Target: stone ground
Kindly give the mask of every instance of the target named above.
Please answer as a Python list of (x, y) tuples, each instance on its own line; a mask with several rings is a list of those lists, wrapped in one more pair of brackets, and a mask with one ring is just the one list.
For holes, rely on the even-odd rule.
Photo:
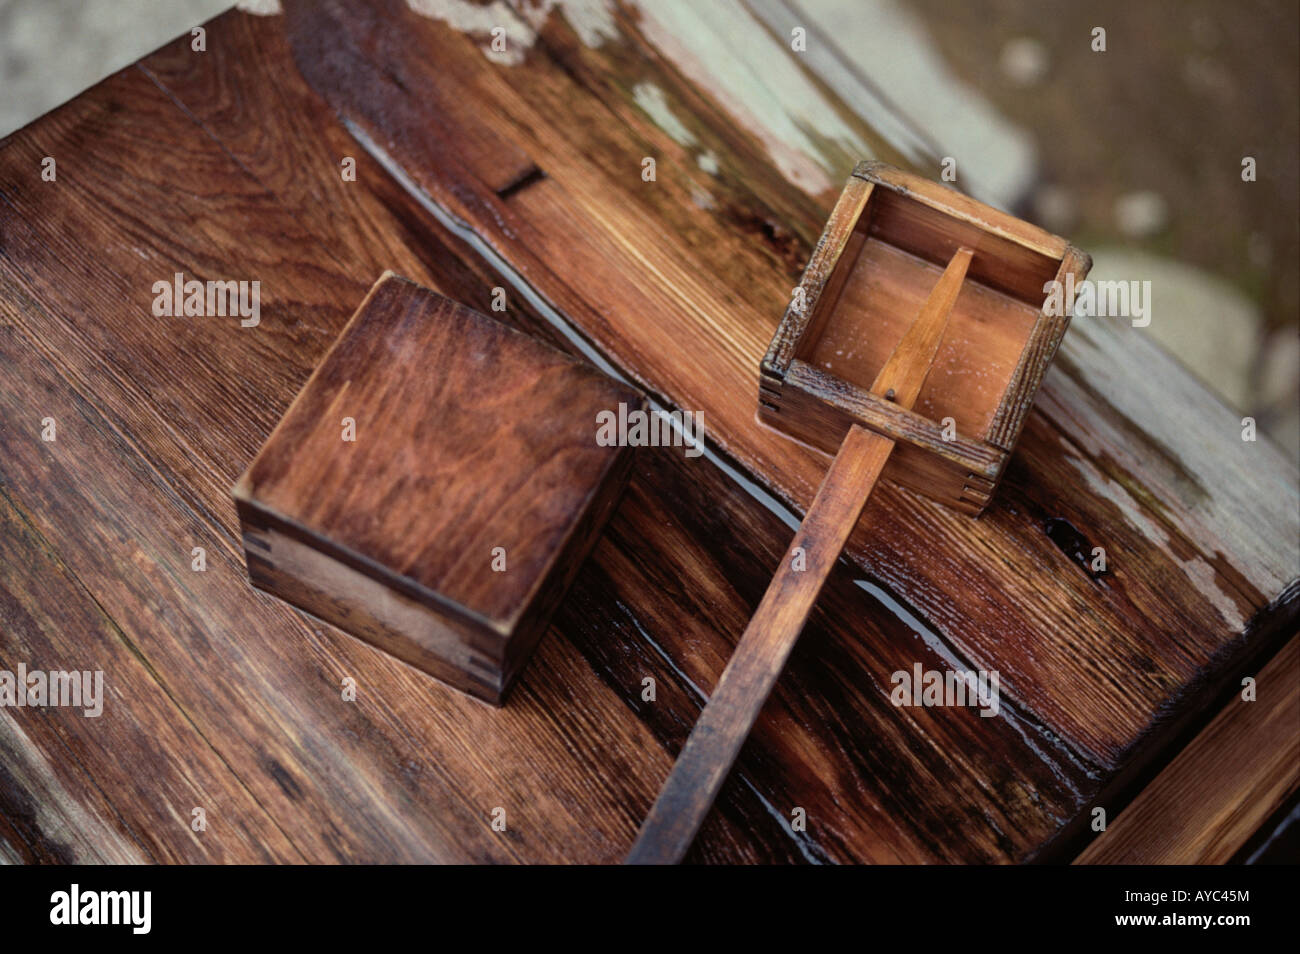
[[(1036, 148), (1038, 174), (1014, 211), (1068, 237), (1095, 254), (1094, 277), (1153, 282), (1152, 334), (1231, 405), (1258, 418), (1262, 430), (1293, 456), (1300, 455), (1300, 197), (1300, 5), (1293, 0), (1224, 4), (1212, 0), (1104, 1), (1083, 5), (1063, 0), (986, 0), (978, 5), (947, 0), (792, 0), (793, 7), (835, 2), (847, 15), (889, 22), (916, 21), (951, 75), (997, 115), (1029, 136)], [(0, 137), (229, 6), (226, 0), (0, 0)], [(1256, 159), (1257, 182), (1241, 181), (1243, 156)], [(1091, 50), (1093, 28), (1106, 29), (1106, 52)], [(935, 89), (908, 94), (950, 99), (952, 91)]]

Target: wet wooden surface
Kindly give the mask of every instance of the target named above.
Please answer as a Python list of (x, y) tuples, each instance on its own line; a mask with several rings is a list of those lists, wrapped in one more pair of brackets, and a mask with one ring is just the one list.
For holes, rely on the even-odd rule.
[(1077, 858), (1076, 864), (1225, 864), (1233, 859), (1254, 834), (1300, 790), (1300, 637), (1293, 637), (1259, 672), (1250, 688), (1240, 687), (1213, 719)]
[[(4, 141), (0, 156), (0, 667), (104, 669), (108, 697), (99, 720), (61, 709), (0, 709), (0, 856), (11, 860), (614, 861), (623, 855), (763, 591), (828, 461), (759, 426), (754, 415), (759, 361), (842, 182), (864, 150), (901, 165), (906, 159), (837, 81), (818, 82), (825, 55), (799, 59), (758, 25), (772, 10), (672, 4), (533, 11), (509, 18), (510, 53), (488, 55), (489, 37), (445, 22), (455, 4), (285, 3), (281, 16), (229, 13), (208, 24), (205, 53), (180, 39)], [(894, 486), (879, 489), (690, 856), (695, 861), (1018, 861), (1074, 854), (1087, 839), (1091, 807), (1115, 809), (1224, 684), (1274, 652), (1298, 619), (1296, 470), (1266, 443), (1242, 443), (1240, 422), (1142, 334), (1122, 323), (1077, 320), (1048, 376), (992, 508), (978, 523)], [(247, 586), (229, 490), (374, 280), (389, 268), (489, 314), (494, 285), (508, 289), (507, 322), (601, 361), (671, 406), (703, 411), (712, 454), (688, 459), (678, 447), (638, 450), (631, 486), (506, 707), (496, 712)], [(890, 674), (921, 665), (1000, 671), (1002, 712), (892, 706)], [(262, 322), (152, 316), (153, 283), (180, 271), (188, 277), (261, 281)], [(775, 79), (793, 69), (810, 88), (753, 81), (757, 62)], [(57, 158), (57, 182), (41, 181), (43, 157)], [(741, 80), (762, 91), (756, 103), (735, 97)], [(40, 439), (45, 417), (57, 419), (57, 441)], [(207, 570), (191, 569), (194, 546), (207, 549)], [(356, 159), (356, 182), (339, 176), (344, 157)], [(192, 831), (192, 809), (205, 809), (207, 831)], [(655, 182), (641, 179), (644, 157), (656, 158)], [(1106, 549), (1106, 572), (1090, 568), (1096, 546)], [(802, 807), (806, 831), (787, 824)]]

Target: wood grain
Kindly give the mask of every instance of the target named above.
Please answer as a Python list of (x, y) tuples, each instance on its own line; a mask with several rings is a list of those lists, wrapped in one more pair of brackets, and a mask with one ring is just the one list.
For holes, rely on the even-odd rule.
[[(727, 225), (737, 210), (689, 202), (689, 185), (698, 173), (682, 169), (664, 151), (656, 189), (624, 171), (648, 138), (666, 141), (626, 104), (619, 105), (616, 79), (628, 73), (614, 50), (639, 44), (634, 26), (620, 25), (630, 36), (595, 49), (534, 47), (527, 64), (528, 84), (512, 81), (511, 67), (488, 62), (469, 38), (393, 5), (305, 8), (287, 4), (285, 22), (300, 70), (331, 104), (378, 142), (393, 143), (390, 155), (410, 179), (507, 257), (544, 299), (650, 390), (680, 407), (704, 409), (711, 435), (745, 469), (802, 512), (814, 493), (826, 461), (791, 445), (754, 422), (755, 368), (794, 283), (797, 264), (784, 273), (753, 268), (758, 251), (752, 238)], [(1139, 491), (1117, 506), (1114, 493), (1077, 493), (1077, 488), (1146, 485), (1142, 454), (1122, 449), (1115, 456), (1064, 451), (1055, 429), (1079, 446), (1097, 448), (1093, 434), (1122, 432), (1124, 415), (1106, 409), (1143, 403), (1146, 435), (1181, 442), (1160, 422), (1178, 417), (1137, 358), (1152, 353), (1140, 340), (1124, 355), (1108, 345), (1107, 362), (1099, 367), (1088, 342), (1071, 353), (1112, 390), (1076, 406), (1104, 419), (1085, 431), (1048, 401), (1044, 413), (1029, 415), (1025, 433), (1043, 444), (1016, 447), (1022, 462), (1012, 496), (1001, 495), (984, 520), (963, 528), (953, 522), (963, 516), (884, 487), (888, 502), (865, 521), (846, 549), (854, 563), (930, 622), (960, 657), (1009, 674), (1008, 689), (1082, 757), (1108, 772), (1133, 758), (1139, 742), (1174, 711), (1189, 713), (1198, 672), (1231, 665), (1247, 620), (1263, 612), (1263, 620), (1294, 620), (1294, 594), (1281, 598), (1294, 573), (1294, 490), (1270, 497), (1271, 529), (1233, 492), (1219, 493), (1242, 453), (1239, 426), (1228, 426), (1229, 415), (1203, 392), (1193, 402), (1207, 422), (1192, 428), (1214, 448), (1176, 455), (1186, 473), (1218, 469), (1211, 494), (1159, 477), (1160, 494)], [(437, 143), (421, 141), (420, 149), (405, 147), (436, 116), (438, 122), (516, 129), (545, 178), (505, 199), (461, 189), (441, 170)], [(1044, 532), (1068, 487), (1072, 523), (1123, 563), (1100, 586)], [(387, 63), (398, 63), (407, 87), (436, 88), (436, 99), (384, 82), (355, 38), (382, 43)], [(805, 214), (789, 220), (794, 231), (817, 233), (834, 195), (807, 196)], [(1281, 487), (1293, 473), (1274, 451), (1258, 446)], [(1235, 523), (1252, 529), (1241, 558), (1217, 556), (1239, 551)], [(1202, 511), (1214, 516), (1172, 520), (1176, 538), (1162, 531), (1170, 516)], [(430, 62), (456, 62), (456, 71), (427, 78)], [(1095, 322), (1094, 336), (1113, 342), (1123, 331)], [(384, 96), (357, 96), (364, 81), (383, 84)], [(535, 116), (565, 116), (538, 131)], [(755, 203), (767, 173), (754, 173)], [(945, 552), (938, 558), (929, 540), (945, 539)], [(1143, 667), (1115, 664), (1138, 653)], [(475, 79), (472, 88), (458, 86), (462, 70)], [(717, 240), (705, 249), (694, 239), (703, 233)]]
[[(915, 405), (917, 413), (935, 423), (952, 416), (959, 435), (982, 441), (1024, 351), (1039, 311), (971, 281), (963, 288), (934, 371)], [(933, 287), (944, 266), (930, 264), (874, 239), (867, 241), (843, 292), (839, 321), (829, 323), (821, 337), (809, 343), (806, 362), (862, 388), (867, 389)]]
[(853, 174), (875, 184), (873, 213), (867, 225), (869, 234), (907, 252), (935, 263), (947, 261), (961, 246), (976, 251), (970, 270), (971, 279), (1011, 296), (1036, 309), (1042, 306), (1045, 282), (1051, 280), (1069, 246), (1065, 240), (1029, 223), (976, 201), (940, 183), (878, 161), (865, 161), (856, 167)]
[(894, 434), (902, 437), (886, 471), (885, 480), (904, 486), (921, 485), (930, 497), (942, 496), (955, 509), (975, 516), (982, 511), (1008, 456), (1006, 452), (959, 433), (952, 440), (946, 439), (942, 423), (924, 417), (796, 358), (786, 376), (789, 391), (783, 394), (779, 420), (764, 409), (761, 419), (820, 450), (832, 452), (852, 424), (860, 423), (884, 434)]
[[(224, 740), (208, 738), (190, 722), (179, 718), (167, 689), (37, 531), (0, 489), (0, 620), (6, 662), (22, 661), (30, 668), (102, 673), (104, 679), (98, 714), (87, 714), (86, 707), (5, 708), (1, 716), (9, 725), (0, 735), (6, 784), (0, 784), (0, 812), (23, 827), (16, 844), (24, 861), (131, 863), (242, 863), (299, 862), (303, 859), (263, 806), (242, 786), (221, 757)], [(194, 808), (212, 813), (212, 827), (201, 834), (192, 829)], [(10, 800), (25, 790), (31, 798), (23, 805)]]
[[(488, 62), (477, 39), (393, 4), (286, 4), (284, 18), (231, 13), (210, 22), (205, 55), (179, 40), (0, 145), (0, 377), (0, 484), (172, 702), (171, 720), (192, 724), (305, 859), (609, 861), (622, 857), (780, 558), (790, 528), (711, 461), (645, 448), (624, 498), (505, 711), (491, 713), (348, 637), (247, 591), (227, 491), (379, 273), (390, 267), (486, 312), (496, 284), (510, 289), (509, 321), (571, 349), (581, 340), (669, 405), (703, 410), (712, 446), (798, 512), (809, 502), (828, 459), (768, 433), (752, 419), (757, 365), (851, 164), (796, 181), (758, 127), (739, 126), (706, 75), (678, 69), (685, 47), (664, 24), (707, 14), (688, 5), (630, 14), (620, 8), (602, 46), (588, 46), (558, 8), (515, 68)], [(1077, 853), (1073, 825), (1121, 773), (1149, 763), (1217, 681), (1296, 624), (1295, 468), (1265, 443), (1242, 444), (1239, 422), (1136, 328), (1077, 320), (1039, 394), (993, 507), (977, 524), (905, 491), (883, 486), (835, 572), (690, 857), (691, 861), (1013, 861)], [(126, 858), (101, 824), (56, 838), (91, 793), (30, 767), (6, 779), (0, 837), (5, 857)], [(264, 324), (250, 336), (203, 321), (163, 323), (149, 316), (149, 285), (181, 268), (198, 277), (263, 278)], [(1003, 717), (890, 705), (889, 674), (920, 661), (928, 668), (998, 668), (1004, 673)], [(642, 81), (656, 85), (697, 140), (677, 143), (629, 93)], [(50, 742), (5, 728), (6, 765), (41, 766)], [(530, 178), (486, 149), (458, 150), (462, 137), (513, 144), (544, 175)], [(106, 787), (102, 802), (138, 831), (151, 809)], [(189, 828), (159, 828), (157, 857), (184, 855)], [(510, 807), (511, 833), (492, 833), (484, 814), (499, 803)], [(59, 455), (37, 437), (44, 414), (60, 419)], [(1110, 569), (1094, 576), (1080, 555), (1105, 545)], [(99, 744), (79, 721), (65, 742), (73, 752)], [(41, 157), (59, 156), (59, 186), (38, 181)], [(208, 573), (190, 571), (194, 543), (208, 543)], [(337, 700), (345, 674), (362, 686), (355, 705)], [(232, 804), (229, 825), (256, 832), (258, 821)], [(639, 179), (643, 156), (659, 159), (656, 184)], [(808, 809), (808, 831), (789, 830), (794, 806)], [(340, 178), (343, 157), (357, 160), (357, 181)], [(58, 630), (57, 645), (71, 651), (78, 632)], [(659, 687), (655, 703), (641, 699), (647, 676)]]
[(895, 443), (856, 424), (849, 432), (777, 572), (753, 616), (649, 814), (627, 859), (628, 864), (675, 864), (682, 860), (793, 650), (826, 579), (869, 498)]
[[(1069, 323), (1068, 315), (1055, 313), (1043, 306), (1036, 318), (1018, 362), (987, 431), (986, 437), (989, 442), (1005, 450), (1012, 449), (1019, 437), (1046, 372), (1062, 342)], [(1083, 280), (1091, 268), (1091, 257), (1071, 245), (1065, 251), (1053, 281), (1064, 285), (1069, 279), (1077, 283)]]
[(597, 441), (601, 415), (644, 415), (644, 396), (553, 348), (390, 272), (375, 283), (233, 490), (252, 582), (492, 704), (500, 705), (620, 495), (628, 473), (631, 445)]
[(765, 376), (781, 377), (794, 359), (801, 341), (821, 338), (826, 319), (835, 309), (844, 284), (852, 270), (836, 268), (841, 262), (856, 263), (866, 238), (866, 230), (861, 227), (874, 186), (860, 177), (851, 176), (838, 197), (797, 286), (802, 295), (793, 298), (787, 306), (762, 362), (761, 373)]
[(872, 393), (908, 409), (914, 407), (924, 386), (930, 379), (938, 352), (943, 342), (972, 257), (971, 250), (963, 247), (957, 250), (928, 295), (914, 319), (880, 369), (870, 387)]
[(1300, 638), (1294, 637), (1255, 675), (1255, 701), (1244, 701), (1239, 691), (1215, 717), (1093, 841), (1076, 859), (1077, 864), (1226, 864), (1252, 835), (1300, 786)]
[[(631, 841), (637, 817), (625, 806), (651, 800), (655, 762), (666, 773), (669, 761), (642, 726), (618, 717), (625, 709), (569, 643), (543, 649), (533, 666), (539, 688), (501, 716), (330, 628), (322, 627), (249, 588), (242, 576), (233, 507), (222, 498), (363, 295), (365, 286), (348, 279), (338, 261), (140, 73), (131, 71), (49, 118), (44, 145), (66, 155), (91, 154), (79, 137), (104, 145), (103, 159), (84, 164), (64, 189), (46, 194), (27, 172), (33, 144), (10, 140), (3, 153), (4, 286), (0, 309), (7, 334), (2, 367), (23, 371), (5, 385), (0, 426), (23, 439), (8, 442), (0, 479), (32, 514), (32, 521), (169, 691), (175, 713), (218, 744), (235, 777), (271, 813), (304, 857), (314, 860), (478, 861), (616, 859)], [(150, 287), (158, 275), (206, 258), (237, 262), (267, 277), (262, 336), (212, 321), (160, 323), (149, 312)], [(248, 203), (203, 234), (159, 221), (157, 208), (183, 222), (213, 215), (201, 185)], [(60, 421), (63, 455), (49, 455), (29, 414), (33, 406)], [(193, 183), (164, 203), (150, 196), (147, 178), (119, 173), (119, 164), (155, 170), (156, 182)], [(117, 229), (133, 208), (150, 209), (134, 244), (123, 244)], [(746, 857), (734, 832), (723, 829), (712, 850), (725, 857)], [(490, 811), (505, 806), (516, 821), (512, 836), (492, 831)], [(564, 723), (553, 718), (570, 692), (585, 701)], [(207, 547), (207, 571), (190, 569), (194, 545)], [(356, 704), (341, 699), (343, 677), (357, 679)], [(170, 138), (164, 162), (147, 130)], [(99, 177), (131, 183), (134, 193), (114, 192)], [(269, 245), (246, 241), (253, 223), (269, 237)], [(121, 288), (107, 311), (99, 288)], [(115, 357), (138, 348), (141, 359), (124, 366)], [(40, 195), (42, 215), (22, 215)], [(177, 250), (175, 234), (189, 235), (192, 246)], [(296, 257), (283, 256), (286, 233)], [(125, 797), (116, 810), (137, 811)]]
[[(206, 721), (213, 738), (222, 740), (223, 754), (241, 778), (252, 777), (254, 787), (290, 831), (319, 829), (311, 817), (328, 817), (345, 827), (328, 830), (330, 841), (320, 844), (295, 836), (309, 858), (319, 860), (344, 856), (369, 860), (412, 858), (455, 860), (475, 851), (480, 860), (613, 860), (625, 851), (655, 787), (644, 779), (657, 769), (666, 773), (669, 761), (644, 734), (635, 734), (600, 759), (620, 780), (642, 778), (640, 796), (631, 796), (618, 780), (611, 789), (594, 766), (586, 771), (564, 766), (569, 758), (584, 759), (600, 739), (622, 734), (629, 728), (599, 700), (614, 698), (580, 668), (583, 653), (605, 656), (612, 647), (619, 649), (610, 665), (643, 667), (626, 687), (620, 685), (617, 699), (636, 700), (642, 690), (641, 677), (647, 671), (656, 671), (663, 658), (647, 634), (664, 635), (655, 618), (657, 591), (632, 585), (613, 602), (606, 588), (596, 587), (603, 610), (569, 619), (568, 628), (581, 633), (580, 651), (566, 645), (541, 651), (546, 661), (533, 664), (540, 695), (525, 682), (513, 713), (490, 721), (480, 706), (440, 701), (452, 693), (431, 693), (428, 681), (329, 628), (259, 609), (270, 604), (258, 601), (246, 607), (243, 587), (206, 589), (202, 597), (158, 591), (156, 579), (122, 576), (122, 567), (136, 565), (113, 546), (106, 553), (119, 561), (92, 578), (97, 598), (121, 617), (122, 592), (145, 586), (144, 606), (183, 606), (198, 598), (221, 608), (215, 635), (223, 653), (235, 653), (239, 663), (224, 668), (236, 672), (268, 670), (258, 678), (273, 679), (276, 687), (260, 705), (227, 702), (219, 693), (215, 699), (187, 663), (174, 665), (165, 658), (171, 639), (182, 656), (196, 638), (188, 628), (175, 634), (166, 621), (137, 613), (132, 620), (132, 638), (143, 632), (150, 665), (178, 673), (185, 715)], [(139, 361), (133, 370), (149, 392), (179, 403), (181, 411), (164, 424), (154, 403), (133, 382), (125, 400), (113, 397), (121, 382), (105, 358), (128, 350), (150, 323), (117, 320), (107, 326), (81, 325), (78, 317), (94, 311), (88, 300), (77, 296), (95, 294), (95, 283), (65, 269), (34, 240), (16, 241), (31, 233), (16, 217), (5, 221), (10, 266), (17, 256), (29, 264), (37, 263), (50, 285), (42, 293), (67, 297), (59, 311), (47, 311), (17, 286), (6, 289), (5, 299), (20, 306), (4, 318), (35, 331), (37, 340), (54, 342), (60, 375), (76, 381), (112, 417), (112, 430), (131, 435), (130, 443), (99, 455), (105, 461), (120, 459), (130, 472), (139, 468), (165, 475), (165, 483), (138, 485), (111, 467), (103, 473), (86, 469), (64, 489), (93, 487), (108, 474), (130, 492), (96, 496), (90, 510), (77, 489), (64, 494), (47, 485), (36, 503), (56, 514), (62, 549), (83, 547), (87, 526), (137, 528), (121, 532), (147, 540), (190, 539), (194, 531), (178, 532), (160, 523), (155, 501), (192, 500), (197, 525), (224, 542), (231, 559), (221, 567), (234, 583), (239, 577), (234, 515), (222, 501), (225, 490), (265, 436), (333, 338), (364, 293), (365, 284), (346, 275), (370, 276), (367, 260), (381, 255), (371, 245), (349, 246), (348, 233), (334, 234), (328, 211), (339, 206), (357, 209), (363, 221), (344, 223), (357, 233), (369, 232), (361, 225), (400, 229), (422, 256), (415, 262), (435, 276), (434, 284), (487, 309), (494, 280), (477, 258), (426, 216), (389, 180), (377, 174), (367, 184), (363, 199), (340, 184), (332, 163), (325, 163), (317, 180), (297, 177), (290, 182), (295, 191), (282, 198), (286, 218), (311, 223), (336, 252), (357, 256), (339, 261), (319, 254), (310, 241), (303, 246), (314, 288), (340, 286), (340, 293), (311, 312), (299, 302), (284, 302), (282, 311), (267, 315), (267, 329), (302, 328), (313, 332), (299, 345), (305, 354), (281, 355), (264, 350), (265, 340), (254, 338), (224, 340), (218, 332), (212, 340), (236, 351), (228, 356), (254, 406), (267, 408), (252, 422), (236, 413), (211, 431), (200, 413), (220, 406), (220, 392), (195, 393), (195, 378), (185, 372), (188, 342), (170, 341), (160, 361)], [(652, 494), (641, 495), (642, 507), (652, 505), (658, 517), (646, 517), (626, 549), (639, 554), (635, 565), (651, 580), (678, 579), (690, 569), (660, 564), (671, 549), (645, 546), (666, 526), (682, 520), (700, 526), (700, 514), (712, 517), (735, 490), (722, 474), (701, 462), (701, 468), (667, 468), (663, 462), (649, 472), (670, 475)], [(805, 858), (751, 787), (728, 794), (726, 811), (697, 844), (700, 859), (715, 861), (766, 860), (786, 861)], [(222, 725), (219, 713), (227, 705), (259, 714), (269, 708), (281, 725), (292, 725), (302, 711), (311, 712), (309, 730), (296, 733), (305, 753), (282, 749), (270, 766), (252, 750), (228, 742), (213, 726)], [(304, 134), (304, 128), (324, 132), (334, 128), (328, 112), (318, 103), (310, 110), (296, 97), (311, 98), (299, 88), (281, 89), (265, 84), (241, 100), (253, 115), (234, 110), (221, 98), (193, 100), (226, 123), (235, 137), (250, 128), (281, 132), (274, 124), (258, 121), (256, 109), (266, 108), (277, 115), (281, 96), (293, 98), (301, 116), (313, 117), (316, 125), (299, 125), (282, 133)], [(239, 50), (274, 50), (274, 44), (258, 45), (244, 38), (266, 22), (240, 15), (212, 25), (209, 35), (223, 40), (210, 49), (212, 56), (199, 60), (188, 57), (188, 43), (178, 42), (173, 49), (188, 60), (178, 75), (205, 88), (214, 83), (208, 69), (233, 70), (244, 60)], [(749, 567), (740, 579), (765, 579), (766, 571), (749, 550), (781, 524), (750, 501), (749, 507), (730, 508), (734, 527), (750, 526), (731, 546), (731, 562)], [(126, 76), (101, 86), (79, 108), (112, 113), (119, 123), (131, 120), (126, 103), (152, 105), (149, 83), (141, 86)], [(69, 229), (83, 245), (72, 245), (73, 260), (86, 243), (98, 249), (102, 268), (126, 269), (128, 287), (140, 288), (150, 275), (135, 251), (110, 240), (101, 244), (94, 230)], [(500, 848), (501, 837), (487, 829), (485, 811), (496, 804), (532, 805), (531, 822), (513, 839), (508, 853)], [(339, 724), (329, 708), (307, 702), (316, 691), (336, 698), (339, 679), (346, 674), (359, 679), (361, 719)], [(372, 757), (353, 752), (335, 757), (346, 763), (348, 780), (360, 779), (367, 793), (358, 804), (345, 801), (347, 789), (332, 781), (331, 753), (338, 751), (338, 742), (321, 742), (341, 733), (339, 742), (372, 748)], [(90, 193), (71, 196), (69, 204), (51, 207), (46, 226), (76, 220), (88, 202), (92, 222), (114, 218), (100, 209), (106, 194)], [(428, 826), (419, 813), (411, 822), (406, 790), (418, 792), (421, 805), (459, 827), (458, 844), (439, 847), (431, 837), (447, 825)], [(202, 143), (203, 137), (187, 140), (189, 121), (183, 112), (159, 109), (140, 118), (183, 143)], [(5, 368), (23, 368), (29, 380), (45, 381), (44, 388), (55, 394), (69, 385), (57, 376), (44, 380), (45, 359), (30, 350), (17, 353)], [(258, 138), (255, 153), (240, 153), (239, 165), (248, 170), (254, 161), (272, 162), (278, 148), (295, 155), (313, 151), (310, 138), (282, 145)], [(24, 173), (27, 163), (10, 155), (4, 195), (21, 203), (34, 181)], [(268, 769), (287, 785), (292, 780), (301, 809), (289, 809), (268, 796), (262, 780)], [(710, 607), (718, 613), (728, 606), (742, 616), (750, 610), (729, 579), (713, 590)], [(160, 176), (188, 189), (188, 174), (211, 176), (211, 168), (181, 160), (160, 169)], [(661, 685), (681, 684), (682, 690), (664, 710), (695, 706), (689, 718), (699, 711), (691, 686), (670, 669), (660, 676)], [(236, 215), (229, 220), (232, 230), (275, 237), (276, 229), (263, 233), (265, 207), (253, 206), (246, 219)], [(533, 334), (556, 336), (555, 330), (520, 303), (513, 304), (509, 318), (524, 322)], [(128, 126), (121, 130), (114, 161), (146, 161), (146, 154), (130, 150), (136, 133)], [(292, 281), (300, 259), (276, 259), (278, 266), (261, 265), (260, 275)], [(582, 699), (584, 708), (561, 725), (543, 714), (569, 710), (556, 694)], [(226, 442), (217, 453), (204, 459), (184, 450), (214, 436)], [(91, 352), (77, 346), (77, 335), (89, 331), (105, 334), (106, 347)], [(276, 731), (256, 722), (253, 730), (243, 726), (233, 738), (276, 738)], [(563, 831), (556, 821), (570, 811), (575, 820), (589, 812), (594, 823)], [(299, 378), (285, 387), (269, 374), (281, 365), (298, 370)], [(707, 548), (703, 532), (678, 543), (679, 548), (697, 554)], [(681, 512), (683, 489), (702, 481), (698, 494), (692, 491), (689, 520)], [(24, 400), (14, 397), (12, 427), (22, 425)], [(11, 459), (7, 477), (21, 485), (28, 483)], [(206, 389), (220, 388), (223, 376), (196, 379)], [(570, 732), (577, 734), (549, 751), (545, 736), (562, 739)], [(336, 189), (340, 195), (323, 204), (311, 197)], [(189, 574), (188, 549), (184, 564), (174, 563), (180, 580)], [(530, 727), (540, 717), (551, 727), (538, 734)], [(198, 209), (180, 205), (179, 216), (199, 215)], [(72, 125), (87, 125), (86, 136), (100, 132), (83, 118)], [(134, 810), (130, 803), (119, 803), (115, 809), (129, 816)], [(720, 641), (730, 635), (709, 630), (709, 638)], [(194, 145), (195, 150), (220, 149), (214, 140), (208, 146)], [(770, 783), (764, 781), (765, 797), (774, 796)], [(79, 512), (82, 520), (72, 523), (63, 520)], [(755, 509), (768, 519), (755, 525)], [(676, 715), (655, 730), (666, 732)], [(179, 448), (172, 451), (170, 440), (182, 441)], [(621, 840), (608, 834), (622, 828)], [(557, 817), (555, 805), (568, 805)], [(664, 450), (660, 461), (674, 459)], [(414, 823), (417, 836), (404, 826)], [(214, 625), (212, 616), (199, 625)], [(217, 475), (207, 481), (209, 468)], [(158, 63), (172, 53), (159, 54)], [(118, 316), (133, 313), (125, 307)]]
[[(896, 442), (854, 423), (849, 430), (783, 560), (749, 624), (640, 831), (626, 862), (633, 864), (676, 864), (682, 860), (793, 650), (829, 574), (872, 493)], [(930, 374), (973, 253), (963, 247), (955, 253), (914, 320), (872, 384), (870, 391), (903, 408), (911, 408)]]
[[(1048, 277), (1084, 279), (1091, 258), (1039, 228), (890, 165), (874, 161), (859, 163), (840, 196), (760, 367), (760, 421), (831, 454), (847, 428), (855, 423), (879, 430), (902, 445), (886, 472), (886, 478), (964, 512), (978, 515), (989, 505), (1009, 451), (1013, 449), (1038, 388), (1069, 322), (1069, 309), (1049, 309), (1042, 302)], [(929, 298), (940, 270), (964, 253), (972, 279), (954, 300), (955, 313), (935, 373), (928, 377), (916, 411), (887, 408), (869, 386), (911, 325), (916, 309)], [(982, 465), (991, 459), (996, 466), (986, 473)]]

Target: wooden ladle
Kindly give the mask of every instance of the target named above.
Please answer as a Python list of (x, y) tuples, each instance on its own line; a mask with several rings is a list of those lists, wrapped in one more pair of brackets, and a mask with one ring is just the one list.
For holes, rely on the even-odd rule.
[[(671, 864), (680, 862), (693, 841), (789, 657), (822, 588), (868, 500), (895, 445), (895, 441), (855, 423), (849, 429), (786, 554), (643, 825), (626, 864)], [(914, 405), (934, 362), (973, 253), (963, 246), (953, 255), (914, 321), (875, 379), (870, 391), (907, 409)]]

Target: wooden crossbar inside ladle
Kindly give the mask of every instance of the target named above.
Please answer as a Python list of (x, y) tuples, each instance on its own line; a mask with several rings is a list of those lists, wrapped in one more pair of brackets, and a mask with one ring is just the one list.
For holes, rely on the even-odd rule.
[[(873, 490), (896, 442), (855, 423), (850, 428), (785, 556), (655, 802), (625, 863), (632, 864), (678, 864), (689, 848), (796, 643), (817, 598)], [(973, 253), (963, 246), (953, 256), (914, 321), (877, 376), (870, 390), (908, 409), (914, 405), (936, 356)], [(802, 569), (795, 569), (794, 556), (802, 549)]]

